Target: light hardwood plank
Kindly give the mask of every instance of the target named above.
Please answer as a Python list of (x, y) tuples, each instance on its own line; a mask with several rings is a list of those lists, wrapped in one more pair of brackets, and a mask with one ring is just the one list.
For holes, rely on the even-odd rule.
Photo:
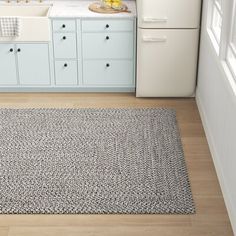
[(176, 109), (179, 128), (183, 144), (184, 152), (197, 212), (195, 215), (0, 215), (0, 228), (6, 231), (9, 226), (9, 232), (8, 236), (38, 236), (72, 236), (76, 235), (89, 236), (121, 236), (140, 236), (152, 236), (156, 235), (165, 236), (214, 236), (232, 236), (233, 234), (215, 170), (206, 139), (197, 107), (194, 98), (180, 99), (155, 99), (137, 98), (131, 93), (42, 93), (0, 93), (0, 108), (74, 108), (125, 108), (129, 107), (133, 108), (144, 107), (164, 107)]
[(8, 234), (8, 227), (0, 227), (0, 236), (7, 236)]
[(91, 226), (103, 227), (107, 226), (111, 227), (122, 226), (134, 226), (132, 227), (141, 226), (191, 226), (191, 215), (180, 215), (177, 217), (174, 215), (2, 215), (0, 218), (0, 225), (3, 226), (65, 226), (82, 226), (80, 227)]
[(200, 228), (196, 227), (142, 227), (139, 226), (135, 227), (12, 227), (9, 232), (9, 236), (55, 236), (53, 235), (62, 236), (82, 236), (86, 235), (93, 236), (111, 236), (109, 235), (118, 236), (145, 236), (143, 235), (156, 236), (158, 235), (163, 236), (200, 236), (198, 235), (205, 236), (212, 236), (219, 235), (224, 236), (231, 235), (230, 229), (223, 230), (221, 227), (204, 227)]

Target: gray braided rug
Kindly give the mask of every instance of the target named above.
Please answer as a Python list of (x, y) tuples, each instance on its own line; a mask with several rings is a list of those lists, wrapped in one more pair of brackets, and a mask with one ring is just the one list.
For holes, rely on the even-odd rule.
[(175, 110), (166, 109), (0, 109), (0, 213), (124, 213), (128, 214), (151, 213), (172, 213), (189, 214), (195, 212), (192, 196), (187, 174), (179, 132), (177, 126)]

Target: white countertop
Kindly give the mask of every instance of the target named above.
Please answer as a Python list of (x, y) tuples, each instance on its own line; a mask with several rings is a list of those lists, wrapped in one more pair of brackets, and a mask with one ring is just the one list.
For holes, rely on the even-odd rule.
[(100, 0), (68, 0), (70, 1), (62, 0), (45, 0), (41, 3), (39, 3), (39, 1), (32, 0), (28, 3), (25, 2), (25, 0), (21, 0), (21, 2), (17, 3), (16, 0), (11, 0), (10, 4), (8, 3), (4, 0), (0, 0), (0, 6), (3, 5), (19, 5), (17, 6), (24, 5), (52, 5), (52, 6), (49, 13), (49, 17), (52, 18), (81, 18), (79, 17), (88, 18), (107, 18), (105, 17), (114, 18), (131, 18), (136, 17), (137, 13), (136, 12), (136, 1), (134, 0), (123, 0), (124, 3), (128, 6), (128, 10), (132, 12), (130, 13), (126, 13), (106, 14), (94, 13), (88, 9), (89, 5), (94, 2), (98, 2)]
[(72, 1), (51, 1), (49, 2), (53, 4), (53, 6), (50, 12), (49, 17), (54, 18), (71, 18), (75, 17), (92, 18), (107, 18), (105, 17), (114, 18), (130, 18), (136, 17), (136, 2), (134, 1), (124, 1), (131, 13), (123, 13), (109, 14), (105, 14), (95, 13), (89, 10), (88, 6), (92, 3), (96, 1), (84, 0), (74, 0)]

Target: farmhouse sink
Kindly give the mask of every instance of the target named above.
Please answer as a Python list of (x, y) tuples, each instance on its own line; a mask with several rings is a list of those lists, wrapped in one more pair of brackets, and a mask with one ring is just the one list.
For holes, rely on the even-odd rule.
[(9, 6), (1, 6), (0, 9), (0, 16), (10, 16), (29, 17), (47, 17), (51, 6), (49, 5), (39, 5), (41, 6), (35, 5), (13, 5)]
[(20, 33), (18, 37), (9, 38), (7, 37), (0, 37), (0, 41), (50, 41), (50, 29), (49, 14), (51, 6), (52, 5), (1, 5), (0, 8), (0, 17), (18, 17), (20, 22)]

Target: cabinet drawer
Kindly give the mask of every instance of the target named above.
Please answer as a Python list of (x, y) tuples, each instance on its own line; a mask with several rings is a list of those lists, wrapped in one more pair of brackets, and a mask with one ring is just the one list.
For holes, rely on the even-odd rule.
[(137, 6), (139, 18), (138, 19), (138, 23), (140, 28), (199, 28), (200, 22), (201, 0), (177, 0), (179, 1), (167, 0), (137, 0)]
[(54, 20), (53, 23), (53, 31), (65, 32), (70, 31), (76, 31), (76, 24), (74, 20)]
[(121, 31), (133, 31), (133, 20), (113, 20), (107, 19), (109, 20), (86, 20), (82, 21), (82, 31), (85, 32), (101, 32), (106, 31), (104, 32)]
[(56, 85), (77, 85), (77, 61), (55, 61), (55, 71), (56, 81)]
[(172, 97), (191, 96), (194, 92), (196, 81), (197, 62), (198, 54), (198, 42), (199, 30), (196, 29), (190, 30), (173, 29), (169, 30), (154, 30), (138, 29), (138, 36), (137, 81), (137, 96), (152, 97)]
[(54, 33), (54, 54), (55, 58), (76, 58), (77, 55), (76, 50), (76, 34), (74, 33)]
[(134, 78), (133, 77), (133, 62), (130, 60), (114, 60), (116, 61), (110, 60), (88, 60), (83, 62), (83, 81), (84, 85), (96, 86), (97, 85), (110, 86), (114, 85), (115, 86), (132, 86)]
[(131, 32), (126, 32), (124, 33), (83, 33), (83, 57), (86, 59), (112, 58), (114, 59), (129, 58), (133, 58), (133, 33)]

